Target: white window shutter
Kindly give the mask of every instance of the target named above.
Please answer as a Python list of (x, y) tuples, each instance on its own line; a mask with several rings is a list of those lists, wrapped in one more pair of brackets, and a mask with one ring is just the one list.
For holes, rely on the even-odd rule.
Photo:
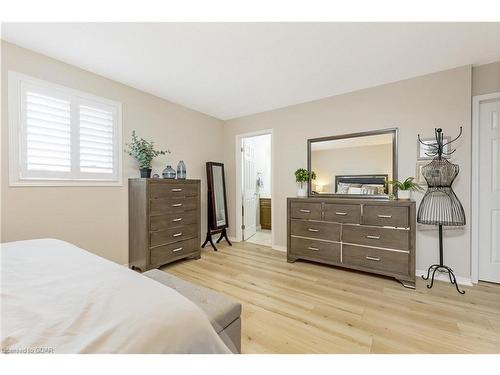
[(28, 88), (25, 92), (25, 97), (26, 155), (26, 167), (27, 171), (36, 171), (71, 172), (71, 105), (70, 100), (66, 100), (37, 92)]
[(86, 173), (109, 174), (114, 174), (115, 170), (115, 165), (114, 161), (116, 157), (115, 141), (115, 112), (113, 108), (107, 108), (102, 105), (95, 105), (85, 102), (79, 104), (79, 130), (80, 156), (79, 158), (80, 172)]
[(9, 179), (11, 186), (22, 185), (121, 185), (121, 104), (117, 102), (40, 80), (15, 72), (9, 72)]

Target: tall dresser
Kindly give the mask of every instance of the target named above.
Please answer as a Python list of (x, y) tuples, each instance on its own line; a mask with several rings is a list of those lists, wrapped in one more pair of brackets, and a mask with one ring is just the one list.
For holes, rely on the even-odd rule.
[(142, 272), (187, 257), (200, 258), (201, 229), (200, 216), (200, 180), (133, 179), (129, 179), (129, 266)]
[(393, 277), (400, 281), (405, 287), (415, 288), (415, 240), (416, 222), (415, 201), (393, 200), (384, 201), (380, 200), (325, 198), (288, 198), (287, 206), (288, 215), (287, 260), (291, 262), (302, 259)]

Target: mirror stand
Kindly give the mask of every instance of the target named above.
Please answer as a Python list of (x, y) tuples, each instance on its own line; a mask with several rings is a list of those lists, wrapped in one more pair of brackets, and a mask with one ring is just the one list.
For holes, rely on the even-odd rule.
[(216, 252), (218, 250), (215, 245), (212, 239), (212, 235), (220, 233), (220, 235), (216, 242), (217, 243), (225, 239), (230, 246), (233, 246), (227, 235), (228, 220), (227, 213), (227, 204), (225, 184), (224, 166), (223, 163), (209, 162), (206, 163), (207, 175), (207, 232), (205, 241), (201, 247), (204, 248), (208, 242)]

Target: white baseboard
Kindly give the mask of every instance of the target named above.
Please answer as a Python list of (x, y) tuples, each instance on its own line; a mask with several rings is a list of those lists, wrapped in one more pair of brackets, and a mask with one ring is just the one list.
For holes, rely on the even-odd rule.
[[(470, 277), (468, 278), (466, 277), (456, 276), (457, 283), (460, 285), (471, 286), (473, 286), (473, 284)], [(447, 273), (442, 273), (438, 271), (436, 274), (435, 280), (444, 281), (450, 282), (449, 281), (449, 277)], [(427, 271), (421, 270), (416, 270), (416, 277), (426, 276), (427, 275)]]
[(240, 240), (235, 237), (229, 237), (229, 240), (232, 242), (241, 242), (241, 240)]
[(286, 246), (274, 245), (272, 245), (272, 249), (284, 252), (288, 251), (287, 250)]

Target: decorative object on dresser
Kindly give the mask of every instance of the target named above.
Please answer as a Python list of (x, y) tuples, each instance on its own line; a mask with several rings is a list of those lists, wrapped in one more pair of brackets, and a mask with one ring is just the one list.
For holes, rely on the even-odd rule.
[(176, 177), (176, 172), (172, 167), (171, 165), (167, 165), (162, 172), (162, 177), (165, 179), (175, 179)]
[(132, 141), (130, 144), (126, 144), (125, 152), (130, 156), (136, 160), (139, 165), (141, 178), (150, 178), (151, 174), (152, 166), (152, 161), (156, 156), (162, 155), (169, 154), (171, 150), (154, 150), (154, 141), (147, 141), (142, 138), (139, 139), (136, 134), (135, 129), (132, 133)]
[(215, 251), (218, 251), (212, 239), (212, 235), (219, 233), (221, 234), (216, 242), (217, 244), (223, 239), (225, 239), (231, 247), (232, 245), (227, 235), (228, 222), (226, 190), (225, 183), (224, 164), (216, 162), (206, 162), (207, 178), (207, 231), (206, 238), (201, 247), (203, 248), (208, 243), (210, 243)]
[(462, 127), (460, 127), (460, 131), (458, 136), (452, 140), (444, 141), (442, 129), (435, 129), (435, 142), (429, 144), (425, 144), (418, 134), (418, 141), (428, 147), (427, 155), (435, 157), (430, 163), (422, 168), (423, 175), (428, 184), (428, 188), (419, 206), (417, 221), (422, 224), (434, 225), (438, 225), (439, 247), (439, 264), (434, 264), (429, 267), (427, 276), (422, 276), (423, 280), (428, 280), (432, 271), (431, 283), (427, 287), (432, 288), (434, 281), (435, 273), (438, 271), (448, 273), (450, 281), (455, 286), (457, 291), (461, 294), (465, 294), (465, 291), (461, 291), (458, 286), (453, 270), (444, 264), (443, 255), (443, 226), (464, 226), (466, 223), (465, 212), (458, 198), (452, 188), (452, 184), (459, 172), (459, 166), (451, 163), (442, 157), (445, 155), (449, 156), (457, 150), (448, 152), (443, 150), (449, 149), (449, 145), (460, 137), (462, 133)]
[(407, 200), (411, 199), (411, 195), (412, 191), (423, 191), (423, 190), (420, 185), (412, 181), (416, 178), (412, 177), (408, 177), (402, 182), (401, 182), (397, 180), (387, 182), (397, 188), (398, 194), (398, 199), (403, 200)]
[(143, 272), (180, 259), (188, 257), (199, 259), (201, 255), (200, 244), (201, 240), (200, 209), (200, 180), (133, 179), (129, 179), (129, 264), (132, 269), (137, 269)]
[(186, 179), (186, 166), (183, 160), (180, 160), (177, 166), (177, 179)]
[(415, 202), (409, 201), (316, 197), (314, 198), (288, 198), (287, 204), (288, 227), (287, 232), (287, 261), (292, 262), (302, 259), (394, 277), (406, 287), (415, 289), (415, 223), (416, 209)]
[(316, 175), (314, 171), (309, 171), (303, 168), (299, 168), (294, 172), (297, 184), (297, 196), (300, 197), (306, 197), (307, 195), (307, 184), (311, 181), (316, 179)]
[(262, 229), (272, 230), (271, 229), (271, 198), (260, 198), (259, 202), (260, 204), (260, 225)]

